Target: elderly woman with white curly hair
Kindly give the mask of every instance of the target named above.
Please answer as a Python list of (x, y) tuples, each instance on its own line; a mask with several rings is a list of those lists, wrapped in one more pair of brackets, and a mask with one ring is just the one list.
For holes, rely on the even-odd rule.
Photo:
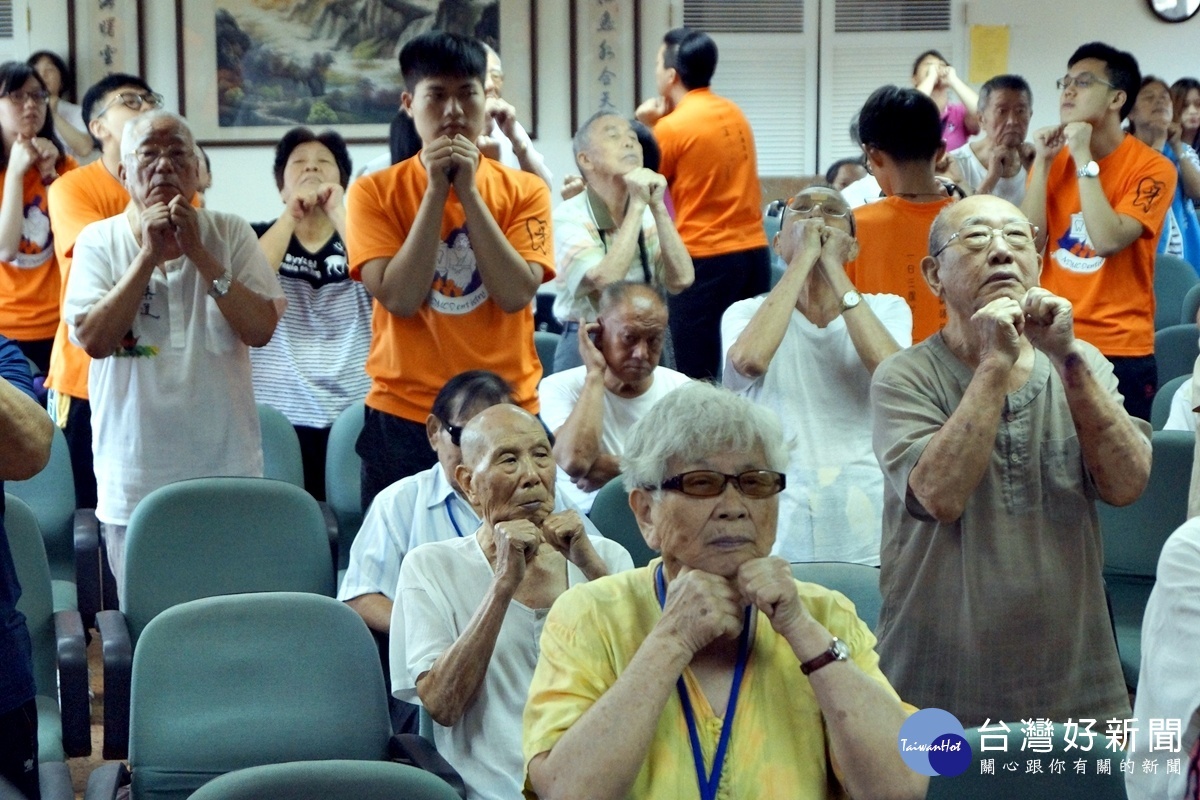
[(840, 795), (839, 783), (854, 797), (924, 797), (927, 779), (903, 766), (896, 740), (907, 711), (878, 668), (874, 637), (843, 596), (818, 586), (794, 581), (787, 561), (771, 557), (788, 451), (775, 413), (710, 384), (692, 383), (663, 398), (633, 427), (622, 462), (632, 508), (647, 543), (663, 555), (647, 566), (575, 587), (558, 598), (547, 620), (525, 714), (524, 746), (528, 789), (541, 798), (696, 797), (723, 795), (821, 798)]

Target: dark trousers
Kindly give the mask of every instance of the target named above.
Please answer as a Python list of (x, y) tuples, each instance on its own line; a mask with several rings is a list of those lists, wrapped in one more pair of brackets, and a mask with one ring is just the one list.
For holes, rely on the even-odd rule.
[(768, 292), (770, 279), (770, 261), (768, 248), (761, 248), (709, 257), (693, 258), (696, 279), (690, 288), (669, 298), (670, 328), (674, 344), (676, 369), (696, 379), (709, 379), (719, 377), (722, 358), (720, 331), (721, 317), (727, 308), (735, 302)]
[(1156, 356), (1152, 355), (1136, 357), (1107, 357), (1113, 365), (1114, 373), (1118, 381), (1118, 388), (1124, 399), (1124, 407), (1130, 415), (1149, 421), (1153, 399), (1158, 387)]
[(24, 704), (0, 716), (0, 775), (30, 800), (40, 800), (38, 757), (37, 719), (36, 700), (32, 699)]
[(97, 504), (97, 490), (93, 459), (90, 401), (72, 397), (65, 426), (63, 430), (67, 444), (70, 457), (75, 487), (76, 508), (95, 508)]
[(356, 451), (362, 460), (360, 493), (364, 515), (375, 495), (394, 482), (427, 469), (437, 463), (437, 457), (430, 445), (424, 424), (410, 421), (366, 406), (363, 428), (356, 443)]
[(301, 426), (293, 426), (297, 434), (300, 446), (305, 488), (317, 501), (325, 501), (325, 464), (330, 428), (316, 428)]
[(37, 367), (41, 374), (45, 375), (48, 371), (53, 341), (53, 338), (41, 340), (19, 341), (13, 340), (25, 356)]

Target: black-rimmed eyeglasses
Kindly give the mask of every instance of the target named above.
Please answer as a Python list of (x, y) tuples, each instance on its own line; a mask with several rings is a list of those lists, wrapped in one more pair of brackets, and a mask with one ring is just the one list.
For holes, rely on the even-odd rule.
[(778, 472), (767, 470), (749, 470), (736, 475), (732, 475), (710, 470), (697, 470), (679, 474), (666, 479), (657, 487), (645, 487), (676, 491), (693, 497), (714, 497), (721, 494), (727, 485), (732, 482), (740, 493), (748, 497), (761, 499), (775, 495), (784, 490), (786, 483), (786, 476)]

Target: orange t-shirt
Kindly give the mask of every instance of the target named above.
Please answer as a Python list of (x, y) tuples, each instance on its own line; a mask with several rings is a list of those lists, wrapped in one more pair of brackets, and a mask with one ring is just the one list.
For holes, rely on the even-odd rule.
[(925, 282), (921, 268), (921, 260), (929, 254), (928, 243), (930, 229), (934, 220), (943, 208), (955, 201), (953, 197), (930, 203), (917, 203), (894, 196), (855, 209), (854, 213), (860, 250), (857, 258), (846, 265), (847, 274), (859, 292), (894, 294), (904, 299), (911, 308), (913, 320), (912, 342), (918, 343), (939, 330), (946, 323), (946, 312), (943, 304)]
[[(415, 315), (405, 319), (389, 313), (380, 302), (373, 303), (372, 340), (365, 368), (373, 381), (365, 402), (370, 407), (423, 424), (441, 387), (452, 377), (467, 370), (484, 369), (497, 373), (513, 387), (517, 402), (532, 414), (538, 411), (537, 385), (542, 373), (533, 338), (534, 325), (531, 305), (515, 313), (505, 313), (490, 297), (476, 264), (463, 209), (452, 189), (442, 216), (441, 237), (434, 278), (427, 298)], [(419, 154), (388, 169), (362, 177), (351, 186), (347, 199), (347, 247), (352, 278), (360, 280), (363, 263), (379, 258), (391, 259), (399, 250), (412, 225), (429, 180)], [(543, 268), (543, 282), (554, 278), (549, 188), (538, 177), (481, 159), (475, 184), (507, 240), (522, 258)]]
[(1155, 303), (1153, 276), (1156, 249), (1164, 220), (1176, 191), (1177, 171), (1168, 159), (1128, 133), (1116, 150), (1098, 162), (1101, 188), (1116, 213), (1136, 218), (1142, 225), (1142, 235), (1125, 249), (1106, 258), (1095, 253), (1082, 216), (1076, 165), (1065, 147), (1049, 168), (1046, 207), (1047, 243), (1040, 285), (1073, 303), (1076, 335), (1099, 349), (1105, 356), (1134, 357), (1153, 354)]
[[(11, 262), (0, 262), (0, 334), (17, 341), (32, 341), (52, 338), (59, 322), (60, 276), (56, 264), (50, 220), (48, 214), (48, 190), (37, 168), (29, 168), (23, 176), (22, 228), (17, 257)], [(77, 167), (76, 161), (68, 156), (59, 160), (55, 170), (60, 176)], [(8, 171), (3, 169), (0, 173), (0, 198)]]
[[(74, 245), (82, 229), (91, 223), (120, 214), (128, 205), (130, 197), (123, 184), (108, 172), (101, 160), (97, 160), (55, 181), (50, 188), (50, 218), (62, 289), (64, 294), (71, 267)], [(69, 340), (66, 322), (60, 321), (54, 336), (50, 368), (46, 381), (47, 386), (63, 394), (80, 399), (88, 399), (88, 377), (90, 359), (84, 351)]]
[(690, 255), (694, 257), (707, 257), (739, 252), (767, 245), (761, 208), (762, 202), (753, 132), (747, 119), (734, 103), (704, 88), (689, 91), (672, 112), (661, 118), (654, 126), (654, 133), (661, 152), (660, 172), (667, 178), (676, 214), (676, 227)]

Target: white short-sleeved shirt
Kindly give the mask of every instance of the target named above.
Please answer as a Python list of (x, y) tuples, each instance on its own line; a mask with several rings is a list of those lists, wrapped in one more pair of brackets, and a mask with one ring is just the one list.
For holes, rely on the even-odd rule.
[[(882, 526), (883, 476), (872, 448), (872, 420), (869, 395), (871, 377), (857, 353), (842, 316), (820, 329), (793, 308), (786, 333), (764, 376), (754, 381), (738, 373), (729, 360), (729, 350), (766, 299), (766, 295), (734, 303), (722, 319), (722, 341), (725, 354), (724, 385), (773, 410), (781, 417), (790, 452), (786, 487), (780, 501), (778, 532), (773, 553), (791, 561), (841, 561), (878, 565)], [(912, 316), (908, 305), (898, 296), (866, 294), (864, 300), (901, 348), (911, 345)]]
[[(155, 488), (183, 479), (208, 476), (262, 476), (263, 464), (259, 423), (253, 390), (248, 349), (207, 292), (211, 285), (185, 255), (154, 270), (127, 338), (112, 356), (92, 360), (89, 375), (95, 469), (98, 493), (97, 516), (102, 522), (124, 526), (138, 501)], [(118, 282), (141, 250), (125, 214), (88, 225), (78, 236), (62, 311), (76, 345), (75, 321), (94, 307)], [(267, 263), (247, 222), (231, 214), (200, 209), (198, 213), (202, 245), (221, 263), (229, 267), (235, 280), (262, 297), (273, 299), (281, 313), (285, 304), (277, 277)]]
[[(623, 398), (605, 389), (600, 447), (601, 453), (618, 456), (623, 455), (626, 436), (630, 428), (647, 413), (659, 399), (691, 380), (687, 375), (662, 366), (655, 368), (653, 382), (647, 391), (635, 398)], [(553, 374), (543, 379), (539, 386), (542, 419), (550, 430), (557, 431), (566, 421), (578, 402), (586, 380), (586, 367), (581, 366)], [(596, 492), (585, 492), (577, 488), (560, 469), (560, 475), (566, 477), (558, 482), (558, 491), (565, 492), (581, 508), (590, 511)]]
[[(508, 606), (481, 689), (474, 702), (452, 728), (434, 725), (434, 742), (439, 753), (460, 773), (466, 786), (468, 800), (511, 800), (522, 797), (524, 766), (521, 748), (522, 714), (538, 658), (540, 635), (549, 609), (533, 609), (513, 600)], [(495, 575), (475, 536), (416, 547), (404, 560), (391, 622), (390, 654), (393, 694), (401, 700), (419, 703), (415, 682), (457, 640), (484, 599)], [(633, 568), (630, 556), (617, 542), (592, 536), (591, 543), (612, 574)], [(568, 562), (568, 586), (587, 582), (581, 571)]]
[[(968, 143), (948, 154), (956, 162), (966, 181), (975, 192), (987, 176), (987, 167), (981, 162)], [(1019, 171), (1012, 177), (999, 179), (989, 194), (1009, 201), (1019, 206), (1024, 199), (1027, 175), (1026, 168), (1022, 165)]]
[[(421, 544), (473, 536), (480, 523), (480, 518), (462, 496), (455, 491), (439, 463), (431, 468), (393, 483), (376, 496), (352, 545), (347, 569), (338, 592), (338, 599), (345, 601), (367, 594), (382, 594), (394, 600), (402, 562), (408, 552)], [(581, 512), (562, 492), (562, 485), (557, 485), (554, 511), (575, 510)], [(601, 538), (600, 531), (583, 515), (583, 523), (589, 535)]]

